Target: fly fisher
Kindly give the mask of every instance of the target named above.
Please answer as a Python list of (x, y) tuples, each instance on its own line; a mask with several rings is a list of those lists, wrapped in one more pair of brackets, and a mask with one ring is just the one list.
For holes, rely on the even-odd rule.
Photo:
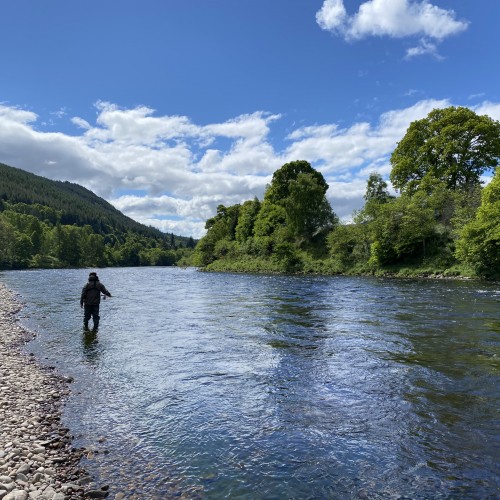
[(89, 321), (92, 316), (93, 323), (93, 332), (98, 330), (100, 316), (99, 315), (99, 310), (101, 297), (101, 293), (111, 298), (111, 294), (99, 280), (98, 275), (94, 272), (90, 272), (88, 279), (88, 283), (85, 284), (82, 290), (80, 301), (80, 305), (84, 310), (84, 329), (89, 330)]

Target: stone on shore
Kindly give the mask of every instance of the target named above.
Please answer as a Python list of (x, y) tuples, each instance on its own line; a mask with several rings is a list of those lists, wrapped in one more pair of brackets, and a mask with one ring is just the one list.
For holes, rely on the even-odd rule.
[[(0, 283), (0, 500), (67, 500), (91, 498), (95, 491), (107, 496), (107, 492), (90, 483), (85, 472), (78, 464), (85, 451), (72, 448), (72, 439), (68, 428), (63, 427), (60, 420), (61, 405), (70, 392), (68, 385), (73, 380), (58, 376), (54, 370), (38, 365), (33, 355), (23, 354), (22, 346), (33, 338), (33, 334), (23, 329), (16, 318), (16, 314), (21, 308), (13, 293)], [(83, 483), (88, 484), (89, 491), (84, 491)], [(105, 498), (96, 496), (92, 498)]]

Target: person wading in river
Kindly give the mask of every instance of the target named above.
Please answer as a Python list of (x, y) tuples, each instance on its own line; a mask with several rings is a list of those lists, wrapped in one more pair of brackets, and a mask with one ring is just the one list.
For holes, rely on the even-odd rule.
[(84, 329), (88, 330), (89, 321), (92, 316), (93, 322), (93, 330), (97, 332), (100, 318), (99, 313), (99, 309), (101, 297), (101, 293), (111, 298), (110, 292), (106, 288), (99, 280), (98, 276), (95, 272), (91, 272), (88, 279), (88, 283), (83, 286), (80, 300), (80, 304), (83, 309), (84, 306)]

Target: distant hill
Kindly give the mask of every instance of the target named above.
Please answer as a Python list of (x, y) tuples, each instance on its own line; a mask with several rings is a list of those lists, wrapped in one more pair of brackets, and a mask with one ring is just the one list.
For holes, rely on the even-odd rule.
[(39, 204), (51, 208), (59, 213), (59, 222), (64, 225), (91, 226), (95, 233), (105, 235), (116, 233), (132, 232), (140, 235), (157, 239), (168, 239), (178, 245), (186, 246), (192, 239), (188, 237), (166, 234), (153, 227), (144, 225), (126, 216), (106, 201), (87, 189), (75, 183), (55, 181), (0, 163), (0, 202), (3, 200), (13, 204), (22, 203), (29, 205)]

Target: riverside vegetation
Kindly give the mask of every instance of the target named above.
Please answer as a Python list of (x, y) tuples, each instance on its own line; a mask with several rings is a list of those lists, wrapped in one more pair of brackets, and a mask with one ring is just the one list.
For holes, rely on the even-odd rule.
[(53, 181), (0, 163), (0, 269), (86, 267), (164, 265), (179, 264), (191, 254), (196, 242), (191, 238), (161, 232), (157, 229), (143, 225), (127, 217), (107, 202), (82, 186), (67, 182)]
[[(390, 195), (386, 181), (378, 172), (371, 173), (367, 182), (364, 207), (353, 214), (352, 223), (342, 224), (325, 197), (328, 187), (323, 176), (306, 161), (296, 161), (285, 164), (275, 173), (262, 201), (256, 198), (233, 206), (219, 205), (216, 215), (206, 222), (207, 234), (200, 241), (165, 233), (132, 220), (82, 186), (66, 182), (52, 181), (0, 163), (0, 269), (124, 266), (165, 265), (193, 265), (208, 270), (231, 271), (339, 274), (375, 274), (461, 276), (500, 279), (500, 174), (497, 167), (500, 156), (500, 123), (461, 106), (434, 110), (425, 118), (412, 123), (392, 154), (390, 179), (399, 196)], [(493, 176), (486, 188), (482, 184), (482, 175)]]
[[(364, 207), (353, 215), (353, 223), (341, 224), (325, 197), (328, 186), (323, 176), (306, 161), (296, 161), (285, 164), (275, 173), (262, 201), (256, 198), (233, 206), (220, 205), (215, 216), (206, 222), (207, 234), (197, 244), (193, 258), (195, 264), (207, 270), (228, 271), (315, 273), (332, 274), (394, 274), (400, 276), (461, 276), (500, 279), (500, 170), (497, 166), (500, 158), (500, 123), (461, 106), (434, 110), (425, 118), (412, 123), (392, 154), (390, 179), (399, 196), (390, 195), (387, 184), (379, 173), (373, 171), (367, 182)], [(488, 185), (483, 188), (481, 179), (484, 174), (494, 175)]]

